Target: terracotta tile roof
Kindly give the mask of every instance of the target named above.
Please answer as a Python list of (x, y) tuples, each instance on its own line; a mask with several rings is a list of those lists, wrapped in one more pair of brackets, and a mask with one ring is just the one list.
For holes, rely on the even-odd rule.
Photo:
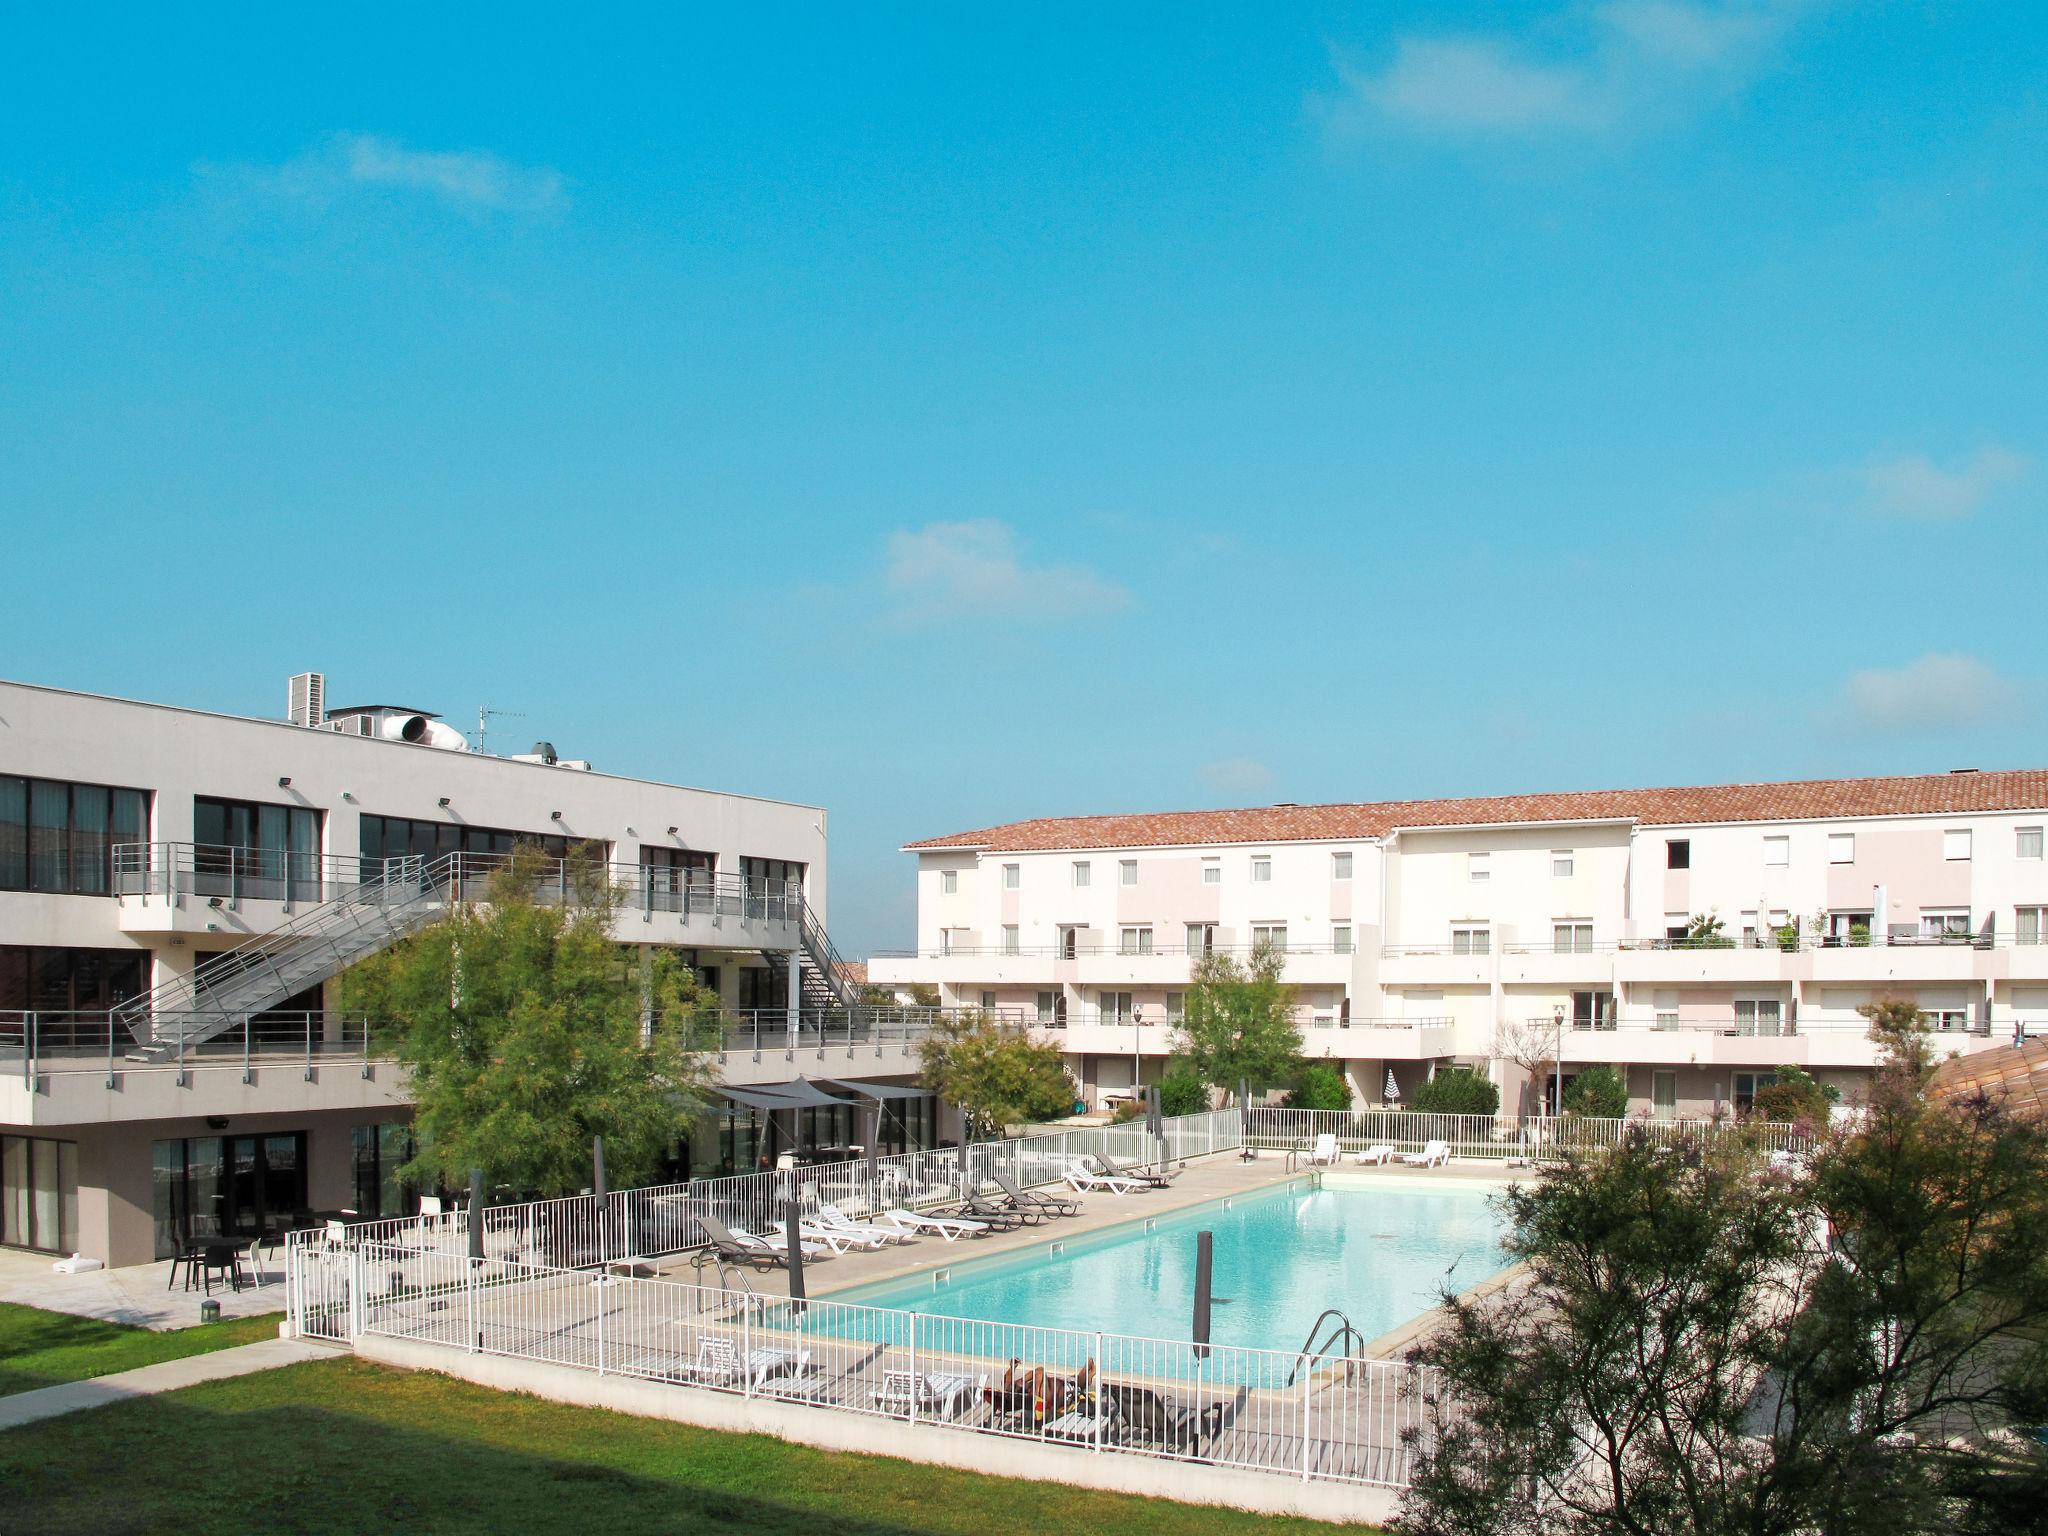
[(847, 961), (841, 960), (836, 967), (838, 973), (855, 987), (865, 987), (868, 982), (868, 964), (864, 961)]
[(1954, 1058), (1942, 1064), (1927, 1087), (1930, 1096), (1953, 1097), (1983, 1089), (1995, 1098), (2003, 1097), (2014, 1113), (2032, 1118), (2048, 1117), (2048, 1037), (2033, 1037), (2019, 1043)]
[(1647, 825), (1680, 825), (2048, 808), (2048, 768), (1876, 778), (1529, 794), (1488, 797), (1040, 818), (905, 844), (907, 851), (947, 848), (1022, 851), (1379, 838), (1399, 828), (1626, 819)]

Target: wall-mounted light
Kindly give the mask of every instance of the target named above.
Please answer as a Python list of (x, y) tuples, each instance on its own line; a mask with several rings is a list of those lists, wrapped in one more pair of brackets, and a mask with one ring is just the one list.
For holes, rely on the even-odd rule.
[(441, 808), (445, 809), (449, 807), (451, 803), (451, 797), (443, 796), (438, 799), (438, 804)]
[(222, 904), (222, 898), (216, 895), (208, 898), (208, 907), (216, 909), (220, 908)]
[(341, 798), (345, 801), (350, 802), (354, 802), (355, 798), (351, 790), (343, 790)]
[(289, 776), (280, 776), (277, 781), (278, 788), (290, 788), (292, 781)]
[(558, 810), (550, 812), (552, 822), (560, 822), (563, 818), (563, 813)]
[(626, 835), (631, 836), (637, 835), (634, 828), (629, 825), (624, 829)]
[(207, 1127), (212, 1130), (223, 1130), (228, 1127), (229, 1121), (227, 1117), (217, 1116), (207, 1116), (205, 1122)]
[(677, 834), (679, 830), (677, 825), (669, 825), (666, 830), (668, 835), (673, 836)]

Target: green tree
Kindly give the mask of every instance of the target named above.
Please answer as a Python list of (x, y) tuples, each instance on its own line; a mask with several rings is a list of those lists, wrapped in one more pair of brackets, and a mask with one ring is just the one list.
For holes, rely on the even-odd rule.
[(1859, 1006), (1857, 1011), (1869, 1021), (1869, 1037), (1887, 1057), (1892, 1070), (1924, 1082), (1934, 1069), (1925, 1013), (1912, 1000), (1895, 997), (1882, 997), (1870, 1003)]
[(612, 935), (620, 898), (597, 855), (573, 856), (559, 900), (542, 901), (542, 876), (553, 868), (531, 850), (519, 850), (490, 877), (482, 904), (461, 903), (434, 925), (355, 965), (340, 981), (342, 1006), (367, 1013), (409, 1073), (417, 1151), (403, 1173), (421, 1187), (463, 1185), (472, 1166), (515, 1190), (552, 1196), (589, 1184), (592, 1137), (603, 1135), (608, 1175), (616, 1186), (653, 1181), (664, 1156), (705, 1105), (713, 1077), (702, 1050), (716, 1004), (677, 955), (645, 946), (621, 947)]
[(1416, 1090), (1411, 1109), (1425, 1113), (1491, 1115), (1497, 1113), (1499, 1105), (1499, 1087), (1489, 1079), (1468, 1069), (1454, 1068), (1439, 1071)]
[(1288, 1108), (1331, 1111), (1349, 1110), (1353, 1102), (1349, 1085), (1342, 1074), (1328, 1065), (1314, 1064), (1308, 1066), (1298, 1074), (1285, 1102)]
[(1288, 1080), (1301, 1058), (1303, 1039), (1294, 1019), (1293, 989), (1282, 981), (1284, 953), (1260, 944), (1244, 965), (1228, 954), (1212, 953), (1200, 957), (1192, 968), (1182, 1022), (1173, 1039), (1174, 1049), (1203, 1083), (1221, 1090), (1229, 1103), (1244, 1080), (1257, 1087)]
[(1401, 1527), (1414, 1536), (1647, 1536), (1680, 1530), (1705, 1536), (1850, 1536), (2037, 1529), (2048, 1488), (2048, 1449), (2023, 1431), (2048, 1417), (2048, 1130), (1985, 1098), (1927, 1100), (1910, 1052), (1885, 1059), (1864, 1119), (1827, 1137), (1804, 1171), (1771, 1172), (1747, 1138), (1715, 1132), (1668, 1141), (1633, 1125), (1612, 1151), (1570, 1150), (1543, 1180), (1518, 1183), (1501, 1196), (1511, 1254), (1527, 1263), (1527, 1281), (1476, 1301), (1451, 1301), (1451, 1319), (1417, 1353), (1444, 1375), (1423, 1433)]
[(1825, 1128), (1829, 1121), (1830, 1107), (1839, 1093), (1830, 1085), (1823, 1085), (1798, 1065), (1784, 1064), (1776, 1069), (1774, 1082), (1756, 1092), (1752, 1108), (1753, 1117), (1772, 1123), (1803, 1125), (1810, 1129)]
[(923, 1086), (962, 1110), (970, 1140), (1001, 1136), (1010, 1125), (1053, 1119), (1070, 1112), (1076, 1093), (1059, 1044), (1035, 1040), (1027, 1029), (1003, 1024), (985, 1014), (967, 1013), (940, 1017), (919, 1047)]
[(1597, 1063), (1582, 1069), (1564, 1088), (1562, 1106), (1565, 1112), (1591, 1118), (1620, 1119), (1628, 1114), (1628, 1093), (1625, 1081), (1612, 1065)]
[(1694, 914), (1688, 920), (1683, 945), (1690, 948), (1734, 948), (1734, 941), (1724, 934), (1724, 919), (1715, 914)]
[(1162, 1114), (1173, 1117), (1202, 1113), (1211, 1108), (1211, 1092), (1198, 1075), (1183, 1059), (1172, 1058), (1158, 1084)]

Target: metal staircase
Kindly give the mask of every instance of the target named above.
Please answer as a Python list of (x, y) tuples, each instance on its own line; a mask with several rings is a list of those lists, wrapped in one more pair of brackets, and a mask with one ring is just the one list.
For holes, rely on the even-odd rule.
[(459, 891), (462, 855), (451, 852), (429, 863), (416, 856), (388, 860), (379, 876), (356, 885), (331, 900), (295, 915), (291, 920), (120, 1006), (114, 1013), (138, 1044), (130, 1059), (155, 1060), (242, 1026), (254, 1015), (412, 933), (443, 914)]
[(813, 977), (818, 978), (818, 1006), (854, 1009), (861, 1003), (860, 989), (849, 976), (826, 930), (806, 902), (800, 899), (799, 933), (806, 964), (803, 977), (804, 1007), (813, 1006)]

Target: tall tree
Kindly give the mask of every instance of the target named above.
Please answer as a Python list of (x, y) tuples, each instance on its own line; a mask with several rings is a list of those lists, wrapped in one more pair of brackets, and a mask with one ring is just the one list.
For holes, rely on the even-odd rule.
[(1183, 1020), (1173, 1039), (1173, 1049), (1206, 1084), (1224, 1091), (1228, 1103), (1244, 1080), (1260, 1087), (1290, 1080), (1302, 1062), (1303, 1038), (1294, 1018), (1294, 990), (1282, 981), (1285, 954), (1261, 944), (1243, 965), (1230, 955), (1212, 952), (1195, 961), (1185, 999)]
[(701, 1049), (715, 1022), (715, 1002), (677, 955), (643, 946), (621, 946), (612, 936), (620, 896), (594, 857), (572, 857), (558, 892), (551, 864), (522, 849), (492, 875), (482, 903), (457, 905), (443, 920), (354, 966), (341, 980), (343, 1006), (367, 1012), (410, 1073), (418, 1151), (404, 1174), (422, 1186), (463, 1184), (471, 1166), (522, 1192), (554, 1196), (590, 1182), (592, 1137), (604, 1136), (608, 1175), (616, 1185), (651, 1181), (667, 1149), (683, 1135), (708, 1098), (713, 1074)]
[(2048, 1494), (2048, 1450), (2024, 1431), (2048, 1418), (2048, 1127), (2015, 1118), (1993, 1100), (1927, 1101), (1908, 1029), (1903, 1052), (1888, 1054), (1863, 1121), (1833, 1133), (1802, 1174), (1769, 1170), (1743, 1136), (1714, 1133), (1661, 1146), (1633, 1127), (1612, 1152), (1569, 1152), (1551, 1174), (1506, 1192), (1510, 1252), (1528, 1262), (1527, 1280), (1479, 1301), (1453, 1301), (1450, 1324), (1424, 1343), (1418, 1358), (1444, 1372), (1401, 1525), (1416, 1536), (1645, 1536), (1678, 1530), (1709, 1536), (1787, 1536), (2037, 1529)]
[(1048, 1120), (1070, 1112), (1076, 1091), (1059, 1044), (1037, 1040), (1024, 1028), (1005, 1025), (985, 1014), (970, 1013), (941, 1016), (920, 1045), (921, 1082), (937, 1096), (961, 1108), (969, 1140), (1001, 1136), (1010, 1125)]

